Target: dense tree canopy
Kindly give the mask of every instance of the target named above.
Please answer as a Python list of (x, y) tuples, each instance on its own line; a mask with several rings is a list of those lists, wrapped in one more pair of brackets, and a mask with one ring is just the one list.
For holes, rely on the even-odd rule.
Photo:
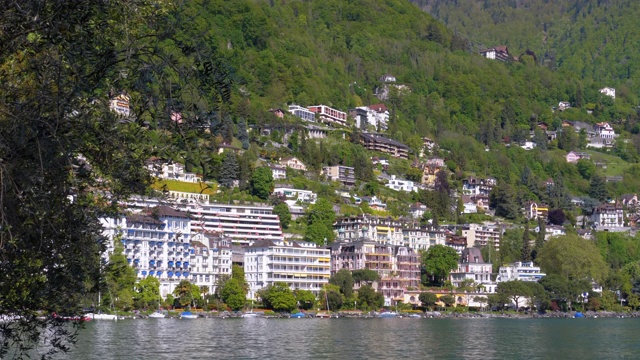
[(608, 270), (600, 252), (593, 242), (572, 234), (551, 238), (542, 248), (538, 253), (537, 261), (539, 262), (542, 269), (548, 275), (554, 274), (559, 275), (567, 279), (574, 281), (585, 279), (591, 280), (601, 283), (607, 276)]
[(442, 245), (435, 245), (430, 247), (427, 251), (422, 254), (421, 262), (426, 272), (432, 276), (437, 284), (442, 285), (446, 281), (450, 271), (457, 268), (459, 256), (453, 248)]

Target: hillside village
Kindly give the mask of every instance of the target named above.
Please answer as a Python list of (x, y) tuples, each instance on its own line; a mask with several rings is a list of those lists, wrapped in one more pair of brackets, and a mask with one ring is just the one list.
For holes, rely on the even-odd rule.
[[(187, 171), (183, 164), (157, 158), (148, 160), (148, 169), (156, 180), (159, 198), (137, 197), (122, 203), (127, 212), (119, 218), (103, 219), (106, 233), (113, 241), (104, 255), (106, 260), (117, 250), (115, 239), (121, 239), (127, 263), (135, 269), (137, 278), (155, 277), (159, 279), (161, 297), (171, 296), (182, 279), (214, 292), (223, 277), (232, 275), (232, 264), (243, 268), (248, 287), (248, 298), (258, 300), (262, 289), (283, 282), (292, 290), (308, 290), (318, 297), (333, 275), (344, 269), (355, 271), (372, 270), (378, 275), (372, 285), (384, 298), (385, 307), (400, 303), (419, 305), (425, 277), (424, 255), (433, 247), (442, 246), (453, 249), (457, 255), (459, 265), (447, 273), (446, 281), (455, 291), (467, 293), (471, 287), (479, 295), (495, 294), (500, 282), (517, 280), (537, 282), (545, 275), (529, 254), (512, 258), (510, 263), (491, 261), (490, 256), (501, 253), (502, 243), (513, 229), (532, 228), (532, 238), (526, 246), (535, 249), (551, 238), (571, 233), (590, 240), (596, 232), (617, 232), (635, 237), (640, 204), (637, 195), (601, 196), (609, 182), (622, 181), (622, 177), (591, 178), (590, 197), (574, 197), (551, 177), (533, 186), (548, 194), (538, 201), (519, 199), (492, 176), (461, 175), (457, 166), (439, 146), (437, 138), (424, 137), (416, 150), (388, 136), (389, 109), (382, 103), (342, 111), (325, 105), (289, 105), (287, 110), (269, 109), (274, 121), (249, 128), (247, 137), (267, 148), (274, 148), (276, 155), (261, 151), (255, 161), (256, 170), (247, 185), (241, 186), (236, 162), (256, 145), (235, 146), (231, 143), (221, 143), (218, 153), (222, 158), (220, 173), (231, 173), (229, 179), (215, 181)], [(562, 121), (556, 129), (541, 121), (521, 142), (504, 142), (504, 147), (517, 146), (526, 152), (563, 142), (575, 142), (580, 151), (567, 151), (565, 157), (566, 163), (578, 167), (587, 163), (594, 169), (606, 168), (607, 164), (591, 161), (592, 151), (607, 151), (613, 147), (618, 136), (609, 124)], [(302, 145), (321, 144), (326, 141), (349, 144), (362, 148), (361, 159), (352, 166), (343, 165), (349, 162), (304, 164)], [(112, 110), (124, 116), (130, 115), (125, 95), (121, 95), (112, 104)], [(482, 297), (458, 296), (455, 304), (482, 307)], [(395, 78), (390, 75), (383, 75), (383, 84), (394, 84)], [(601, 284), (594, 282), (592, 287), (601, 292)], [(403, 171), (397, 171), (399, 161), (404, 163)]]
[[(59, 1), (8, 2), (0, 10), (0, 71), (3, 81), (0, 105), (0, 356), (56, 358), (77, 346), (80, 355), (136, 357), (187, 355), (182, 347), (167, 351), (167, 338), (159, 331), (142, 342), (118, 335), (139, 334), (139, 321), (120, 321), (124, 318), (166, 318), (158, 328), (196, 339), (202, 327), (189, 325), (187, 319), (206, 317), (408, 317), (640, 317), (640, 81), (639, 31), (640, 8), (632, 1), (512, 1), (456, 2), (440, 0), (170, 1)], [(281, 357), (283, 349), (295, 354), (349, 354), (365, 347), (384, 358), (408, 349), (370, 342), (378, 335), (414, 335), (402, 344), (435, 354), (467, 356), (466, 336), (453, 336), (458, 343), (435, 341), (424, 346), (422, 330), (369, 326), (356, 345), (313, 347), (319, 339), (295, 328), (297, 323), (255, 319), (265, 329), (261, 348)], [(255, 338), (238, 338), (237, 321), (216, 321), (222, 343), (237, 339), (237, 354), (255, 356)], [(553, 329), (530, 336), (527, 326), (497, 327), (514, 339), (546, 343)], [(571, 347), (593, 355), (608, 348), (590, 340), (602, 329), (593, 323), (585, 344)], [(512, 347), (493, 342), (483, 342), (484, 352), (513, 357)], [(188, 351), (199, 354), (210, 351), (210, 341), (196, 341)], [(88, 319), (119, 321), (85, 327), (75, 325)], [(339, 326), (341, 332), (326, 332), (336, 339), (348, 338), (349, 327)], [(552, 357), (563, 344), (545, 348), (539, 357)], [(452, 334), (467, 334), (469, 324), (456, 324)], [(314, 332), (323, 320), (300, 324)], [(634, 331), (614, 331), (609, 340)], [(484, 336), (485, 321), (473, 332)]]

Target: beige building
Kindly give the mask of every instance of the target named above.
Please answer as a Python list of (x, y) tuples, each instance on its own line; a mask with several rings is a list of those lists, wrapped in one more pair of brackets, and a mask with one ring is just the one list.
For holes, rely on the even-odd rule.
[(365, 238), (352, 242), (334, 242), (331, 246), (331, 273), (334, 274), (343, 268), (351, 271), (365, 269), (373, 270), (379, 275), (380, 281), (374, 285), (378, 292), (382, 293), (385, 299), (385, 305), (389, 306), (403, 300), (405, 291), (419, 286), (420, 280), (420, 260), (417, 251), (404, 246), (397, 246), (381, 244)]

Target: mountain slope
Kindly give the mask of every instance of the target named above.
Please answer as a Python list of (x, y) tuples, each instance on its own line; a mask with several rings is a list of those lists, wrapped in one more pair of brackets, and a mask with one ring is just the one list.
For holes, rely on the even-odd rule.
[(417, 5), (442, 21), (450, 28), (475, 41), (479, 47), (506, 44), (516, 56), (528, 49), (533, 50), (541, 61), (568, 75), (583, 79), (589, 84), (594, 82), (601, 86), (610, 86), (618, 88), (621, 96), (631, 103), (637, 104), (640, 85), (636, 79), (640, 73), (640, 30), (637, 26), (637, 20), (640, 16), (640, 4), (631, 0), (610, 0), (606, 1), (590, 0), (556, 1), (534, 0), (529, 1), (493, 0), (468, 2), (433, 0), (411, 0)]
[[(213, 44), (224, 61), (236, 69), (239, 90), (234, 97), (235, 113), (249, 117), (251, 122), (263, 120), (265, 109), (294, 102), (304, 105), (323, 103), (342, 109), (379, 102), (373, 95), (380, 74), (391, 73), (412, 89), (411, 95), (402, 97), (392, 96), (386, 104), (392, 111), (390, 134), (400, 140), (451, 130), (471, 135), (485, 143), (500, 141), (505, 136), (518, 136), (530, 130), (535, 120), (554, 121), (550, 108), (561, 101), (601, 103), (598, 85), (584, 86), (572, 77), (559, 75), (543, 67), (524, 63), (505, 64), (485, 59), (474, 53), (465, 52), (469, 45), (408, 1), (400, 0), (375, 1), (369, 0), (338, 1), (332, 0), (299, 2), (235, 1), (218, 1), (184, 2), (177, 23), (188, 24), (184, 32), (184, 42), (195, 47), (202, 42)], [(609, 111), (595, 113), (618, 118), (626, 117), (631, 112), (623, 100)], [(589, 120), (586, 111), (579, 114)]]

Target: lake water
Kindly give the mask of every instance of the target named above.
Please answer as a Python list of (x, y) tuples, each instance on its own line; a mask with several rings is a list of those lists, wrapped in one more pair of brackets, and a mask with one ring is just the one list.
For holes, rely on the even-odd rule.
[(77, 348), (63, 357), (74, 359), (317, 359), (553, 359), (640, 359), (640, 319), (408, 319), (361, 319), (357, 318), (331, 319), (201, 319), (193, 320), (157, 319), (88, 322), (80, 334)]

